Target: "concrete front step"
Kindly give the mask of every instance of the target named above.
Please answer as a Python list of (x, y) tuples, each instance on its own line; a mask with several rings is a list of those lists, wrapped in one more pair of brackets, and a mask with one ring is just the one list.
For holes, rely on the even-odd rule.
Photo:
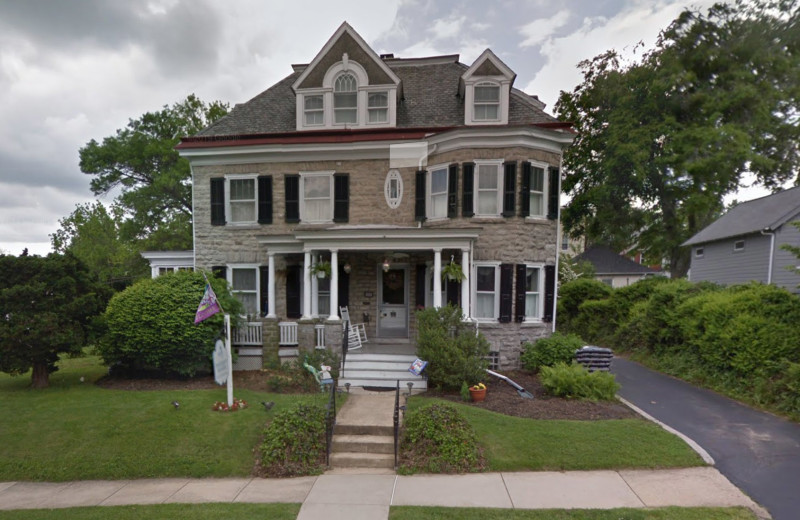
[[(396, 388), (396, 379), (391, 380), (374, 378), (358, 377), (347, 377), (338, 379), (339, 387), (344, 388), (346, 383), (350, 383), (351, 386), (356, 387)], [(400, 379), (400, 385), (401, 391), (407, 392), (407, 382), (414, 382), (413, 390), (427, 390), (427, 381), (423, 379)]]
[(393, 426), (361, 424), (342, 424), (336, 423), (334, 431), (334, 438), (341, 436), (387, 436), (393, 439), (394, 431)]
[(330, 459), (331, 465), (335, 468), (394, 468), (394, 458), (393, 451), (391, 454), (375, 453), (364, 453), (340, 452), (338, 453), (331, 453)]
[(402, 391), (407, 391), (407, 382), (413, 382), (415, 390), (427, 390), (426, 380), (409, 372), (408, 369), (416, 358), (412, 355), (392, 354), (358, 353), (356, 354), (348, 354), (343, 370), (340, 371), (339, 386), (344, 387), (346, 382), (355, 387), (370, 387), (395, 388), (399, 380)]
[(371, 453), (394, 454), (394, 441), (393, 436), (379, 435), (334, 435), (333, 441), (332, 452), (337, 453), (345, 452), (362, 453)]

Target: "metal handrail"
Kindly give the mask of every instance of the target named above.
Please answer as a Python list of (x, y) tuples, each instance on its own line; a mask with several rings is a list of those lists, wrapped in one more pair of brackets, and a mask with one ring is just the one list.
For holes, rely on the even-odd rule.
[(400, 408), (399, 404), (400, 388), (399, 379), (397, 381), (394, 410), (393, 418), (394, 434), (394, 467), (397, 471), (398, 463), (398, 452), (399, 430), (399, 412)]
[(336, 390), (337, 382), (335, 379), (330, 386), (330, 394), (328, 402), (326, 406), (325, 419), (326, 447), (326, 465), (330, 468), (330, 457), (332, 445), (332, 440), (334, 428), (336, 421)]

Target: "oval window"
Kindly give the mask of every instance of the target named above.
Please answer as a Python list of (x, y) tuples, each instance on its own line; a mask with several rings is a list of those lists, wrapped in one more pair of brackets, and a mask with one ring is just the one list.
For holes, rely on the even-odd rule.
[(398, 207), (402, 199), (403, 191), (403, 185), (401, 176), (398, 170), (394, 169), (388, 172), (385, 182), (384, 191), (387, 204), (392, 210)]

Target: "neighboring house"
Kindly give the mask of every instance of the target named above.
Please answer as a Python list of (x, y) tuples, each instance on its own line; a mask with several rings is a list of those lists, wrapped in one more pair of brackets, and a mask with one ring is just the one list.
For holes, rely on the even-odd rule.
[(775, 284), (797, 293), (800, 276), (787, 268), (799, 266), (800, 260), (790, 252), (781, 248), (782, 244), (800, 245), (800, 231), (790, 223), (800, 220), (800, 187), (795, 187), (764, 197), (739, 204), (688, 240), (682, 245), (691, 247), (691, 263), (689, 277), (690, 281), (709, 281), (725, 285), (739, 284), (753, 281)]
[(632, 284), (648, 276), (659, 276), (663, 274), (659, 271), (640, 264), (616, 252), (608, 246), (600, 245), (589, 246), (586, 251), (574, 257), (574, 261), (589, 261), (595, 269), (595, 279), (600, 281), (614, 288), (624, 287)]
[(149, 261), (151, 268), (151, 277), (155, 278), (164, 274), (184, 270), (192, 270), (194, 265), (194, 252), (190, 250), (188, 251), (145, 251), (141, 253), (142, 257)]
[[(341, 307), (347, 306), (353, 322), (364, 322), (370, 343), (381, 343), (384, 352), (413, 346), (416, 328), (415, 309), (451, 303), (460, 307), (490, 341), (498, 367), (518, 366), (521, 344), (549, 334), (553, 328), (561, 156), (574, 137), (568, 125), (543, 112), (543, 102), (512, 87), (516, 74), (488, 48), (470, 65), (460, 63), (458, 55), (404, 59), (378, 54), (345, 22), (308, 65), (293, 65), (294, 72), (199, 133), (183, 139), (178, 148), (192, 167), (195, 267), (225, 276), (247, 309), (252, 327), (263, 329), (263, 356), (297, 356), (299, 348), (340, 348), (342, 337)], [(450, 262), (460, 264), (467, 278), (462, 282), (443, 282), (440, 270)], [(323, 262), (331, 266), (331, 276), (319, 279), (312, 268)]]
[(576, 238), (571, 237), (561, 229), (560, 225), (558, 244), (559, 244), (559, 253), (571, 258), (585, 250), (586, 241), (584, 236)]

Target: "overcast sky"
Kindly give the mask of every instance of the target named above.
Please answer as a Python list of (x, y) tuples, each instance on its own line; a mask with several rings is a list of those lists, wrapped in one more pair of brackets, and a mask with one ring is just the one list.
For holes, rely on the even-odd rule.
[[(476, 1), (372, 0), (358, 1), (174, 0), (0, 0), (0, 246), (0, 250), (17, 256), (26, 246), (33, 254), (50, 252), (50, 236), (58, 227), (58, 219), (70, 214), (78, 203), (95, 200), (89, 189), (89, 178), (78, 167), (78, 149), (94, 138), (99, 141), (144, 113), (181, 100), (193, 92), (206, 101), (245, 102), (291, 72), (291, 63), (309, 63), (342, 21), (348, 21), (378, 53), (394, 53), (398, 58), (460, 53), (462, 62), (469, 64), (488, 46), (517, 73), (515, 86), (544, 100), (550, 113), (560, 90), (571, 90), (582, 79), (575, 65), (608, 49), (629, 50), (641, 40), (650, 48), (659, 32), (685, 7), (707, 7), (711, 0), (580, 0)], [(741, 201), (757, 196), (753, 191)]]

